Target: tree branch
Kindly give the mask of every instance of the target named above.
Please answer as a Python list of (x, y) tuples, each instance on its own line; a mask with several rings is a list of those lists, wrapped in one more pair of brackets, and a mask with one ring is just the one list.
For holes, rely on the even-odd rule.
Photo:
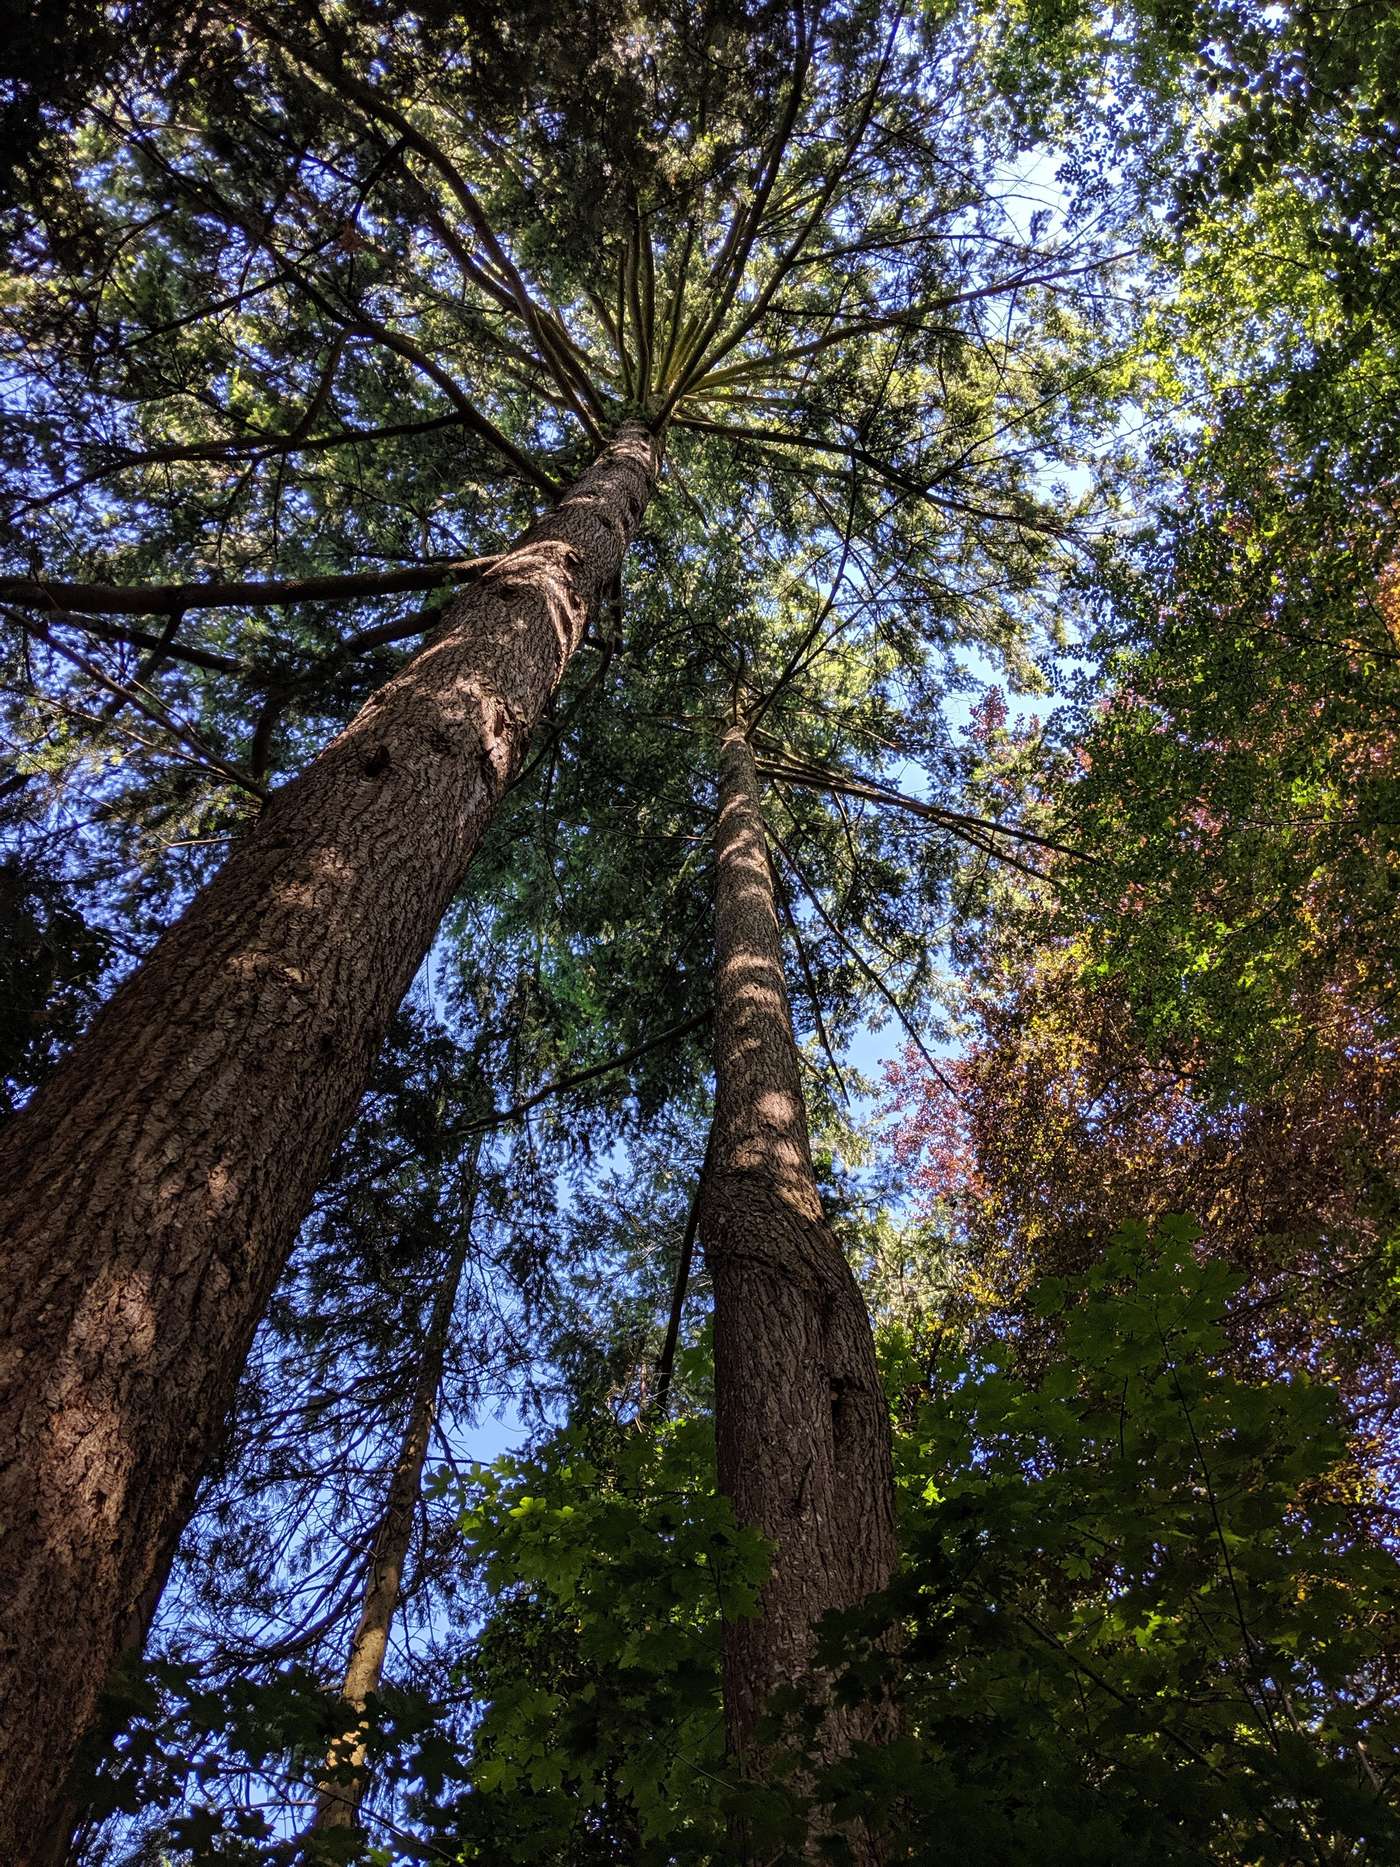
[(932, 805), (871, 781), (828, 771), (784, 751), (770, 754), (759, 751), (759, 764), (766, 774), (783, 781), (895, 807), (940, 824), (957, 833), (961, 828), (1008, 837), (1091, 863), (1100, 860), (1082, 850), (1037, 833), (1001, 822)]
[(837, 942), (848, 954), (896, 1017), (933, 1075), (950, 1094), (956, 1094), (953, 1084), (928, 1050), (920, 1034), (883, 980), (827, 913), (813, 885), (808, 879), (781, 836), (775, 829), (770, 829), (771, 836), (819, 917)]
[[(596, 1065), (556, 1078), (517, 1103), (455, 1129), (445, 1131), (433, 1138), (438, 1143), (450, 1143), (517, 1122), (548, 1098), (568, 1091), (596, 1078), (625, 1067), (630, 1063), (699, 1028), (709, 1021), (712, 1011), (708, 1009), (651, 1037)], [(417, 1153), (396, 1157), (384, 1170), (396, 1168), (416, 1158)]]
[(206, 767), (264, 802), (267, 798), (267, 790), (253, 778), (209, 748), (192, 730), (131, 688), (115, 680), (84, 656), (54, 638), (44, 624), (36, 619), (16, 616), (22, 627), (105, 689), (181, 742)]
[[(40, 579), (0, 580), (0, 599), (41, 608), (132, 615), (168, 615), (195, 609), (291, 605), (303, 602), (348, 600), (425, 590), (475, 577), (499, 559), (495, 556), (414, 566), (396, 570), (238, 583), (191, 583), (151, 586), (141, 589), (99, 584), (50, 583)], [(227, 658), (201, 653), (201, 664), (239, 672), (242, 665)], [(137, 640), (140, 646), (153, 646), (155, 639), (124, 633), (121, 639)], [(190, 659), (194, 651), (182, 651)]]

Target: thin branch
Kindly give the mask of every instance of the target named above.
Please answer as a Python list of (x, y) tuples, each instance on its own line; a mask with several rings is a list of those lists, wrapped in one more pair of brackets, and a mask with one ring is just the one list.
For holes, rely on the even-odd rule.
[[(542, 1102), (555, 1095), (564, 1093), (592, 1080), (625, 1067), (630, 1063), (703, 1026), (712, 1016), (708, 1009), (636, 1044), (603, 1062), (557, 1078), (517, 1103), (455, 1129), (444, 1131), (433, 1138), (436, 1143), (448, 1143), (468, 1138), (479, 1133), (511, 1125), (521, 1120)], [(419, 1157), (415, 1153), (396, 1157), (388, 1163), (385, 1170), (393, 1169)]]
[[(240, 675), (249, 672), (245, 664), (236, 657), (164, 639), (134, 626), (112, 624), (101, 617), (79, 614), (64, 610), (44, 611), (44, 623), (80, 629), (100, 641), (114, 645), (130, 645), (153, 653), (158, 650), (164, 657), (218, 672)], [(184, 613), (173, 608), (169, 614), (175, 620)]]
[(215, 463), (247, 456), (257, 461), (391, 439), (410, 437), (464, 425), (460, 410), (450, 414), (364, 430), (348, 429), (322, 436), (308, 437), (295, 434), (258, 436), (206, 442), (160, 446), (147, 450), (126, 450), (120, 459), (84, 474), (16, 508), (20, 512), (37, 511), (122, 472), (144, 466), (208, 460)]
[(374, 338), (386, 348), (410, 362), (438, 386), (459, 411), (464, 425), (489, 445), (525, 479), (553, 498), (560, 492), (559, 484), (520, 449), (516, 447), (490, 419), (478, 410), (450, 373), (412, 339), (388, 326), (358, 307), (354, 313), (342, 313), (317, 294), (305, 280), (303, 286), (328, 314), (339, 317), (352, 328)]
[(152, 701), (109, 676), (86, 657), (56, 639), (42, 623), (33, 617), (22, 617), (11, 611), (22, 627), (109, 692), (131, 706), (192, 751), (204, 766), (266, 803), (268, 793), (265, 788), (250, 776), (212, 750), (187, 726), (167, 714)]
[(615, 1071), (651, 1052), (705, 1025), (711, 1017), (711, 1009), (707, 1009), (636, 1044), (606, 1061), (553, 1080), (520, 1102), (454, 1132), (450, 1138), (507, 1125), (519, 1120), (540, 1103), (552, 1096), (572, 1089), (595, 1078)]
[[(1017, 1611), (1017, 1617), (1039, 1639), (1061, 1654), (1077, 1670), (1126, 1709), (1143, 1716), (1141, 1704), (1122, 1692), (1090, 1664), (1081, 1658), (1064, 1642), (1024, 1611)], [(1235, 1781), (1228, 1773), (1212, 1762), (1207, 1755), (1163, 1720), (1147, 1719), (1148, 1725), (1220, 1780), (1233, 1785)], [(1282, 1832), (1268, 1816), (1258, 1811), (1261, 1821), (1277, 1836)]]
[(867, 467), (889, 486), (944, 510), (986, 520), (1017, 525), (1059, 539), (1068, 535), (1064, 523), (1038, 518), (1029, 513), (988, 508), (933, 490), (944, 476), (939, 474), (923, 484), (875, 457), (867, 450), (852, 443), (827, 442), (810, 436), (793, 435), (779, 429), (744, 427), (694, 415), (676, 416), (676, 425), (715, 434), (749, 445), (793, 447), (842, 456)]
[[(1085, 862), (1096, 863), (1100, 860), (1083, 850), (1043, 835), (999, 821), (932, 805), (875, 782), (825, 769), (782, 749), (772, 754), (759, 751), (759, 764), (769, 776), (809, 788), (824, 790), (865, 801), (887, 804), (932, 821), (955, 832), (965, 828), (986, 834), (1012, 838)], [(1038, 879), (1046, 879), (1035, 870)]]
[(667, 405), (668, 411), (705, 365), (705, 350), (720, 332), (740, 285), (801, 109), (814, 49), (814, 40), (803, 31), (799, 15), (799, 37), (792, 80), (778, 126), (765, 154), (752, 201), (746, 209), (736, 206), (720, 252), (709, 274), (710, 283), (719, 288), (713, 308), (691, 344), (685, 366)]
[(748, 724), (748, 732), (752, 735), (775, 700), (802, 668), (807, 651), (816, 641), (834, 605), (843, 583), (853, 541), (858, 482), (853, 462), (849, 497), (838, 565), (816, 617), (774, 684), (751, 715)]
[(875, 76), (867, 89), (857, 122), (802, 225), (782, 253), (754, 305), (708, 357), (703, 352), (718, 337), (741, 280), (742, 271), (757, 236), (782, 155), (793, 126), (811, 55), (810, 43), (805, 46), (794, 87), (789, 116), (764, 189), (755, 202), (751, 222), (732, 283), (695, 345), (692, 364), (677, 387), (676, 398), (694, 386), (701, 374), (709, 371), (720, 358), (732, 351), (761, 320), (781, 284), (830, 205), (865, 136), (904, 16), (899, 8)]
[[(774, 873), (775, 891), (792, 938), (813, 1012), (818, 1038), (834, 1075), (844, 1101), (849, 1108), (850, 1095), (827, 1030), (817, 987), (798, 923), (793, 912), (788, 891)], [(770, 868), (774, 867), (769, 856)]]
[(819, 917), (842, 949), (846, 952), (896, 1017), (932, 1074), (949, 1094), (956, 1094), (953, 1084), (928, 1050), (919, 1032), (879, 975), (828, 914), (814, 886), (808, 879), (780, 834), (770, 827), (770, 835)]
[(559, 322), (539, 307), (494, 231), (473, 189), (445, 149), (369, 85), (358, 79), (339, 62), (331, 66), (307, 53), (304, 47), (278, 36), (277, 41), (288, 54), (366, 112), (395, 128), (404, 144), (435, 168), (457, 200), (492, 267), (539, 348), (542, 359), (584, 427), (596, 441), (600, 436), (587, 410), (579, 404), (577, 392), (581, 389), (596, 409), (602, 402), (582, 367), (553, 333)]

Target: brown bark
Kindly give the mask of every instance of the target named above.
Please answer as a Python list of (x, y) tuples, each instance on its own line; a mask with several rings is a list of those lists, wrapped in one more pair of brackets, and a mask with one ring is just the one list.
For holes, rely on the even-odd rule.
[(0, 1452), (0, 1860), (27, 1867), (136, 1607), (178, 1534), (226, 1413), (254, 1328), (334, 1147), (352, 1119), (375, 1051), (594, 608), (611, 584), (659, 469), (660, 441), (629, 423), (567, 494), (451, 606), (441, 634), (384, 686), (306, 771), (273, 795), (253, 831), (139, 970), (120, 987), (54, 1077), (9, 1127), (0, 1146), (0, 1232), (8, 1251), (0, 1302)]
[(342, 1684), (341, 1699), (351, 1715), (343, 1732), (328, 1748), (325, 1777), (319, 1785), (312, 1831), (354, 1826), (367, 1784), (365, 1729), (357, 1716), (381, 1683), (391, 1627), (399, 1602), (432, 1426), (435, 1416), (456, 1299), (467, 1254), (476, 1195), (475, 1163), (481, 1147), (479, 1137), (472, 1151), (470, 1199), (461, 1232), (438, 1289), (420, 1355), (411, 1406), (367, 1568), (362, 1605)]
[[(826, 1611), (851, 1607), (888, 1583), (896, 1560), (889, 1422), (864, 1301), (822, 1209), (812, 1164), (797, 1053), (784, 981), (774, 885), (755, 763), (741, 728), (727, 734), (721, 751), (716, 896), (716, 1113), (699, 1223), (714, 1287), (716, 1411), (719, 1482), (741, 1521), (758, 1527), (776, 1547), (758, 1618), (725, 1625), (724, 1690), (729, 1747), (746, 1776), (761, 1777), (765, 1760), (755, 1734), (765, 1703), (779, 1686), (822, 1687), (812, 1672), (813, 1625)], [(873, 1703), (847, 1709), (829, 1704), (818, 1744), (819, 1759), (839, 1758), (858, 1740), (878, 1741), (892, 1730), (889, 1710)], [(850, 1835), (857, 1860), (878, 1858), (868, 1835)]]

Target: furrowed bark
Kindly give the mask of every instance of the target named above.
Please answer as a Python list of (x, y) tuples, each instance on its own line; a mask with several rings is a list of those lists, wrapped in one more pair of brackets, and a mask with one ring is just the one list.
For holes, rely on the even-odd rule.
[[(784, 1685), (822, 1686), (812, 1673), (813, 1625), (826, 1611), (854, 1606), (889, 1582), (896, 1559), (889, 1421), (863, 1298), (822, 1210), (811, 1157), (795, 1042), (783, 974), (774, 884), (754, 759), (741, 728), (727, 734), (720, 755), (720, 811), (717, 838), (715, 1033), (717, 1085), (715, 1120), (701, 1200), (700, 1228), (714, 1289), (718, 1481), (742, 1522), (758, 1527), (776, 1548), (758, 1619), (728, 1623), (724, 1631), (724, 1694), (729, 1747), (745, 1776), (762, 1778), (766, 1762), (756, 1731), (770, 1694)], [(890, 1708), (868, 1702), (849, 1710), (829, 1703), (818, 1742), (819, 1760), (835, 1760), (859, 1741), (881, 1741), (893, 1732)], [(846, 1835), (857, 1861), (878, 1859), (875, 1839), (863, 1833)]]
[(455, 1303), (470, 1242), (472, 1216), (476, 1201), (476, 1164), (481, 1144), (479, 1136), (472, 1149), (470, 1198), (459, 1236), (437, 1292), (421, 1352), (410, 1410), (368, 1565), (360, 1616), (351, 1645), (341, 1696), (349, 1714), (345, 1729), (328, 1747), (324, 1778), (319, 1784), (312, 1831), (355, 1826), (367, 1783), (365, 1730), (361, 1719), (367, 1698), (380, 1688), (392, 1623), (399, 1604), (433, 1421), (435, 1417)]
[(0, 1859), (28, 1867), (52, 1819), (71, 1757), (140, 1602), (181, 1525), (230, 1403), (253, 1330), (335, 1146), (353, 1118), (374, 1053), (586, 627), (616, 573), (659, 470), (660, 441), (630, 423), (554, 507), (451, 605), (440, 634), (385, 685), (304, 773), (273, 794), (257, 825), (0, 1140), (0, 1232), (8, 1252), (0, 1305), (0, 1509)]

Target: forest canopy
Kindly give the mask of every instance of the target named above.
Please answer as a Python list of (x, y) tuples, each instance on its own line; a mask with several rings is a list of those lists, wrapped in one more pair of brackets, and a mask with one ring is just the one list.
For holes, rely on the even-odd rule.
[(1269, 1863), (1400, 1862), (1400, 525), (1400, 15), (1384, 0), (947, 0), (221, 1), (40, 0), (9, 28), (0, 71), (0, 838), (0, 1229), (9, 1244), (0, 1366), (0, 1857), (28, 1867), (435, 1863)]

